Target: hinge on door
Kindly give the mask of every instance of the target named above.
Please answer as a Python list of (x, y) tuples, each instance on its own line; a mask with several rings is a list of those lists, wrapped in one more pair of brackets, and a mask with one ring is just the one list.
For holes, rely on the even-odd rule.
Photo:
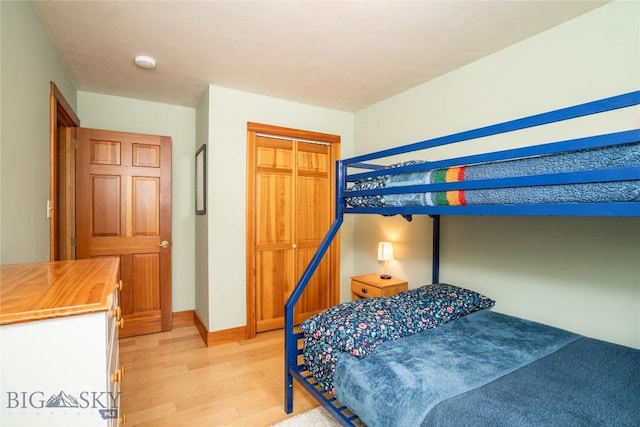
[(71, 239), (71, 245), (72, 247), (76, 247), (77, 245), (77, 240), (76, 236), (72, 236)]
[(73, 150), (76, 150), (77, 148), (78, 142), (77, 144), (77, 140), (74, 136), (71, 140), (71, 145)]

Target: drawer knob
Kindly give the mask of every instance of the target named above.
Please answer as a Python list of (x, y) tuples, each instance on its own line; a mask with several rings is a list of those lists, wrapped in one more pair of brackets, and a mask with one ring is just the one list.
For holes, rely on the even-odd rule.
[(126, 424), (126, 415), (124, 414), (122, 414), (119, 418), (118, 420), (119, 424)]
[(121, 309), (119, 305), (116, 309), (112, 310), (111, 309), (111, 314), (112, 318), (116, 318), (119, 321), (121, 317)]
[(368, 289), (364, 288), (361, 288), (361, 292), (365, 294), (368, 293)]
[(124, 318), (120, 318), (117, 322), (117, 323), (119, 327), (119, 328), (123, 328), (124, 326)]
[(124, 375), (124, 367), (122, 366), (111, 376), (112, 382), (114, 382), (121, 383)]

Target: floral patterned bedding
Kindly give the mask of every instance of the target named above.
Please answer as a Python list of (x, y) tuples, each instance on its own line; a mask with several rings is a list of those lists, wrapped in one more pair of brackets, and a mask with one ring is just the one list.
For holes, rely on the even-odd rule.
[(333, 392), (333, 371), (340, 355), (345, 352), (361, 359), (372, 353), (379, 344), (411, 335), (437, 326), (481, 309), (488, 308), (494, 305), (494, 300), (474, 291), (448, 284), (433, 284), (410, 290), (388, 297), (369, 298), (343, 303), (311, 317), (301, 324), (300, 328), (304, 334), (304, 352), (305, 364), (325, 391)]

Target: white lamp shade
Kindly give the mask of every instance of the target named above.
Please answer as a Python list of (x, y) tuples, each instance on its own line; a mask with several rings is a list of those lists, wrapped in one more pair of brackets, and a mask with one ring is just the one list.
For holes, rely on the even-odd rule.
[(393, 251), (393, 247), (391, 242), (379, 242), (378, 247), (378, 254), (377, 259), (380, 261), (385, 261), (385, 262), (393, 259), (394, 257)]

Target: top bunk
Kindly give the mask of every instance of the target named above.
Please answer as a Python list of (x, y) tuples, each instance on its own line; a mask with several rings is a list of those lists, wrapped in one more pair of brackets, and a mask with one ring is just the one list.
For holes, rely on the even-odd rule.
[[(548, 134), (565, 135), (571, 127), (581, 130), (588, 129), (588, 120), (600, 115), (640, 104), (640, 90), (616, 96), (505, 122), (337, 161), (337, 214), (367, 214), (402, 215), (409, 219), (413, 214), (436, 215), (519, 215), (542, 216), (640, 216), (640, 128), (628, 129), (570, 138), (549, 139)], [(443, 159), (443, 153), (458, 152), (451, 144), (482, 144), (489, 138), (511, 137), (516, 132), (546, 128), (544, 143)], [(533, 141), (541, 139), (533, 132)], [(556, 128), (563, 121), (566, 128)], [(508, 142), (500, 145), (515, 146)], [(637, 123), (637, 111), (633, 112)]]

